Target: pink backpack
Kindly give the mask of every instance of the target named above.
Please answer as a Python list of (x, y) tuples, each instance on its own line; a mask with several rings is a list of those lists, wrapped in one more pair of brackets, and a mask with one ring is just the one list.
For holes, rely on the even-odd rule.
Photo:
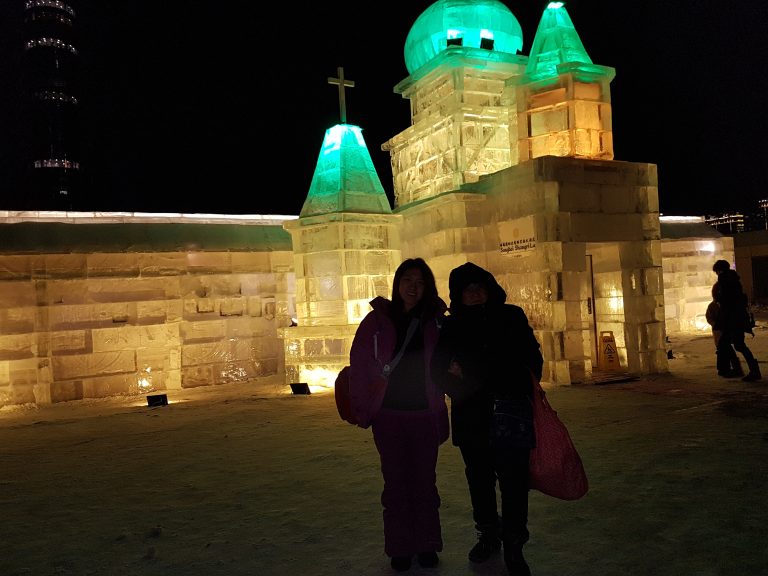
[(350, 394), (350, 387), (349, 376), (350, 366), (345, 366), (339, 373), (335, 381), (334, 391), (336, 404), (338, 412), (342, 420), (354, 425), (358, 423), (352, 412)]

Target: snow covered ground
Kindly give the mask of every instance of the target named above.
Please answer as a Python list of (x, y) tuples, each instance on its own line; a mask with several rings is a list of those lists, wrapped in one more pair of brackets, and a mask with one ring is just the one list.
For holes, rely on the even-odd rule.
[[(276, 378), (168, 393), (170, 405), (150, 409), (143, 398), (117, 398), (0, 410), (0, 575), (5, 576), (216, 576), (379, 576), (393, 574), (383, 550), (379, 464), (371, 433), (339, 421), (331, 393), (291, 396)], [(556, 388), (547, 395), (569, 428), (589, 474), (590, 492), (582, 500), (565, 503), (532, 491), (530, 498), (530, 541), (525, 551), (535, 576), (656, 575), (768, 575), (768, 379), (750, 384), (716, 377), (711, 336), (671, 338), (670, 373), (624, 383)], [(449, 441), (441, 449), (438, 474), (445, 548), (435, 569), (412, 568), (409, 573), (447, 576), (505, 574), (500, 555), (481, 565), (472, 565), (465, 557), (475, 538), (460, 453)], [(768, 373), (768, 331), (763, 324), (748, 342)]]

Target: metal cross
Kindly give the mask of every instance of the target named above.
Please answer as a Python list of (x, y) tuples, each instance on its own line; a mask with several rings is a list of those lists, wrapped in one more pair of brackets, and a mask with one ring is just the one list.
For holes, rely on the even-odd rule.
[(346, 110), (345, 91), (345, 87), (354, 87), (355, 85), (354, 81), (345, 80), (343, 67), (337, 67), (338, 78), (328, 77), (328, 83), (338, 85), (340, 110), (341, 121), (342, 125), (346, 123)]

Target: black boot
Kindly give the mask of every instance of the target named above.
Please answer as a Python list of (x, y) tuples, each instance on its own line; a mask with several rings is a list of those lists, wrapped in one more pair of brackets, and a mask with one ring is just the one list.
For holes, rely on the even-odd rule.
[(531, 576), (530, 568), (524, 558), (522, 551), (523, 543), (517, 542), (511, 543), (508, 545), (505, 541), (504, 548), (504, 558), (509, 576)]
[(478, 532), (478, 541), (470, 551), (468, 556), (470, 561), (477, 563), (481, 563), (486, 561), (495, 553), (501, 549), (501, 540), (496, 531)]
[(749, 373), (741, 379), (742, 381), (749, 382), (761, 380), (761, 372), (758, 363), (756, 359), (752, 359), (747, 361), (749, 369)]
[(503, 540), (504, 550), (504, 558), (507, 569), (510, 576), (530, 576), (531, 572), (522, 552), (522, 548), (529, 538), (529, 534), (526, 528), (520, 528), (513, 530), (505, 531)]
[(417, 558), (418, 562), (422, 567), (429, 568), (437, 566), (439, 562), (439, 557), (436, 551), (431, 551), (429, 552), (422, 552), (417, 554)]
[(407, 556), (396, 556), (391, 558), (391, 567), (395, 570), (399, 572), (403, 572), (409, 570), (412, 562), (412, 558)]

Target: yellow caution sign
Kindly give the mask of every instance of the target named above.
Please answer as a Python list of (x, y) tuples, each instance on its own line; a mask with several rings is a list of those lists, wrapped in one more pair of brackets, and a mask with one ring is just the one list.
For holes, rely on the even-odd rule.
[(616, 371), (620, 371), (621, 367), (615, 341), (612, 331), (600, 331), (600, 342), (598, 358), (598, 368), (601, 370)]

